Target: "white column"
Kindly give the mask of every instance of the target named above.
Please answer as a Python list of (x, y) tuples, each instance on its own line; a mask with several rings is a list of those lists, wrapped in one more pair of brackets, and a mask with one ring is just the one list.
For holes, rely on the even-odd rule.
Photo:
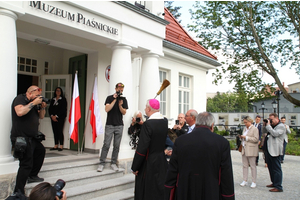
[[(149, 53), (150, 54), (146, 54), (142, 55), (142, 63), (140, 79), (139, 90), (139, 110), (140, 110), (144, 113), (145, 106), (148, 99), (153, 99), (160, 88), (159, 76), (159, 72), (158, 61), (159, 56), (155, 54)], [(155, 99), (159, 100), (159, 96)]]
[(0, 148), (0, 175), (3, 174), (16, 173), (18, 168), (18, 162), (14, 162), (14, 159), (11, 154), (11, 144), (10, 140), (11, 124), (11, 107), (12, 101), (16, 95), (17, 87), (17, 47), (16, 30), (16, 26), (15, 22), (17, 18), (16, 14), (8, 10), (0, 9), (0, 20), (1, 22), (0, 35), (0, 91), (4, 92), (1, 98), (0, 103), (0, 108), (1, 112), (0, 119), (0, 139), (1, 143)]
[[(115, 86), (118, 82), (122, 82), (125, 85), (124, 90), (122, 95), (126, 97), (128, 104), (128, 108), (126, 113), (123, 117), (124, 127), (123, 131), (123, 135), (120, 147), (119, 155), (118, 159), (124, 159), (133, 157), (134, 152), (129, 145), (130, 139), (127, 132), (131, 122), (131, 118), (134, 112), (132, 104), (133, 99), (132, 84), (132, 73), (131, 52), (132, 48), (130, 46), (120, 45), (116, 45), (112, 47), (113, 52), (112, 56), (110, 76), (109, 94), (113, 94), (115, 91)], [(112, 148), (110, 148), (110, 152), (108, 153), (108, 157), (111, 157)]]

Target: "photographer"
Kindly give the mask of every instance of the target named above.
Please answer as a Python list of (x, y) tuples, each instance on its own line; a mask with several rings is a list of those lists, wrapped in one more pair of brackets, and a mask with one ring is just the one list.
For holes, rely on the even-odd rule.
[(178, 137), (187, 133), (188, 131), (188, 127), (185, 120), (185, 115), (182, 113), (181, 112), (178, 116), (177, 121), (176, 119), (175, 124), (172, 129), (176, 134), (177, 136)]
[(263, 132), (267, 132), (267, 135), (265, 139), (264, 144), (265, 157), (270, 175), (270, 178), (272, 183), (271, 184), (266, 186), (267, 187), (274, 188), (269, 190), (271, 192), (283, 192), (282, 183), (282, 177), (281, 160), (280, 155), (283, 155), (283, 146), (284, 134), (286, 130), (285, 127), (280, 121), (277, 114), (276, 113), (272, 113), (269, 115), (269, 119), (264, 119), (264, 127)]
[(136, 149), (136, 148), (138, 144), (139, 136), (142, 126), (144, 122), (143, 117), (141, 111), (136, 111), (133, 116), (132, 119), (132, 121), (130, 127), (128, 129), (128, 133), (130, 136), (131, 141), (130, 142), (130, 146), (133, 148), (131, 149)]
[[(35, 182), (40, 182), (44, 180), (44, 179), (37, 176), (42, 166), (44, 160), (45, 154), (45, 149), (43, 145), (40, 140), (35, 138), (39, 135), (38, 134), (39, 119), (43, 119), (45, 114), (45, 110), (46, 104), (43, 100), (42, 96), (40, 96), (42, 91), (38, 86), (30, 86), (25, 94), (20, 94), (13, 100), (11, 108), (12, 112), (12, 119), (11, 140), (12, 144), (15, 148), (14, 157), (18, 158), (20, 163), (19, 168), (16, 179), (16, 183), (14, 193), (19, 192), (25, 195), (24, 188), (27, 180), (28, 183)], [(16, 144), (16, 142), (21, 140), (23, 141), (22, 146), (24, 151), (18, 151), (19, 149)]]
[(57, 189), (50, 184), (50, 183), (47, 182), (43, 182), (37, 185), (32, 189), (28, 200), (65, 200), (67, 199), (66, 192), (62, 190), (59, 191), (61, 195), (61, 198), (57, 196)]

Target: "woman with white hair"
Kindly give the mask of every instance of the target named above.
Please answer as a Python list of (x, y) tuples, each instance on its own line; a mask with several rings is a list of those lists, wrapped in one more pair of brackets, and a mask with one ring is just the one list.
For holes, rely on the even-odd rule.
[(244, 128), (243, 135), (240, 135), (242, 148), (241, 155), (242, 153), (243, 173), (243, 182), (239, 186), (243, 186), (247, 185), (248, 174), (248, 170), (249, 166), (250, 165), (252, 177), (252, 181), (251, 188), (255, 188), (256, 186), (257, 171), (256, 164), (256, 158), (258, 155), (258, 150), (259, 132), (257, 128), (253, 125), (253, 119), (248, 116), (246, 116), (243, 120), (244, 123), (246, 127)]
[(128, 133), (130, 136), (130, 140), (129, 145), (133, 148), (131, 149), (136, 149), (138, 144), (139, 136), (141, 129), (142, 126), (144, 122), (144, 119), (142, 114), (139, 110), (135, 112), (132, 118), (132, 121), (130, 127), (128, 129)]

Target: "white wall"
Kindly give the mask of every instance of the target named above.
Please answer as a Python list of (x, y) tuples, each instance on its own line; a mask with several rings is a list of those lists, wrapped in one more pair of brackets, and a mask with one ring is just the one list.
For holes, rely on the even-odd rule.
[(167, 90), (167, 99), (170, 103), (167, 110), (167, 117), (176, 119), (179, 113), (178, 108), (178, 102), (179, 74), (185, 75), (191, 77), (191, 85), (190, 89), (191, 89), (190, 109), (194, 109), (200, 112), (206, 111), (206, 66), (203, 66), (202, 63), (190, 57), (188, 61), (179, 57), (173, 57), (166, 53), (165, 56), (159, 58), (159, 65), (160, 69), (168, 70), (168, 77), (171, 84)]

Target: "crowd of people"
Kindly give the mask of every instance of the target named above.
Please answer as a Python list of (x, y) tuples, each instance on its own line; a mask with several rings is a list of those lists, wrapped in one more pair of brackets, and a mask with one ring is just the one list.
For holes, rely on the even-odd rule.
[[(141, 111), (134, 112), (128, 131), (130, 138), (130, 144), (135, 153), (131, 168), (132, 172), (135, 176), (135, 200), (160, 199), (196, 199), (200, 196), (204, 199), (235, 199), (232, 165), (229, 142), (223, 137), (213, 132), (215, 120), (212, 114), (208, 112), (199, 113), (192, 108), (185, 113), (179, 114), (172, 128), (168, 128), (168, 120), (160, 114), (160, 102), (155, 99), (148, 99), (144, 111), (145, 117)], [(14, 156), (19, 159), (20, 165), (17, 175), (14, 194), (25, 194), (24, 188), (26, 183), (45, 181), (37, 175), (43, 164), (45, 153), (45, 149), (41, 141), (37, 139), (39, 120), (44, 118), (46, 105), (41, 96), (41, 89), (36, 86), (30, 86), (25, 94), (20, 94), (12, 102), (12, 119), (11, 142), (15, 149)], [(283, 192), (281, 165), (284, 161), (285, 148), (288, 141), (287, 136), (290, 132), (289, 126), (285, 124), (284, 116), (280, 121), (276, 113), (272, 113), (261, 124), (261, 118), (258, 114), (254, 120), (248, 116), (243, 119), (245, 126), (242, 134), (238, 136), (240, 140), (241, 157), (243, 165), (243, 180), (240, 186), (246, 186), (248, 182), (248, 170), (250, 166), (252, 178), (251, 188), (256, 188), (257, 171), (259, 147), (263, 149), (263, 156), (270, 175), (271, 184), (266, 186), (272, 188), (269, 192)], [(124, 84), (118, 82), (115, 87), (115, 93), (107, 97), (104, 104), (107, 115), (103, 145), (101, 150), (100, 161), (97, 171), (102, 172), (112, 140), (113, 140), (113, 150), (110, 162), (111, 169), (118, 171), (118, 156), (124, 127), (123, 118), (128, 108), (127, 100), (122, 94), (124, 90)], [(49, 111), (54, 137), (54, 147), (49, 149), (62, 151), (64, 142), (63, 133), (64, 122), (66, 117), (67, 103), (61, 87), (56, 87)], [(48, 191), (50, 199), (56, 199), (49, 183), (42, 183), (37, 186), (37, 192), (41, 188)], [(33, 200), (36, 193), (34, 189), (29, 198)], [(63, 191), (65, 200), (67, 195)]]

